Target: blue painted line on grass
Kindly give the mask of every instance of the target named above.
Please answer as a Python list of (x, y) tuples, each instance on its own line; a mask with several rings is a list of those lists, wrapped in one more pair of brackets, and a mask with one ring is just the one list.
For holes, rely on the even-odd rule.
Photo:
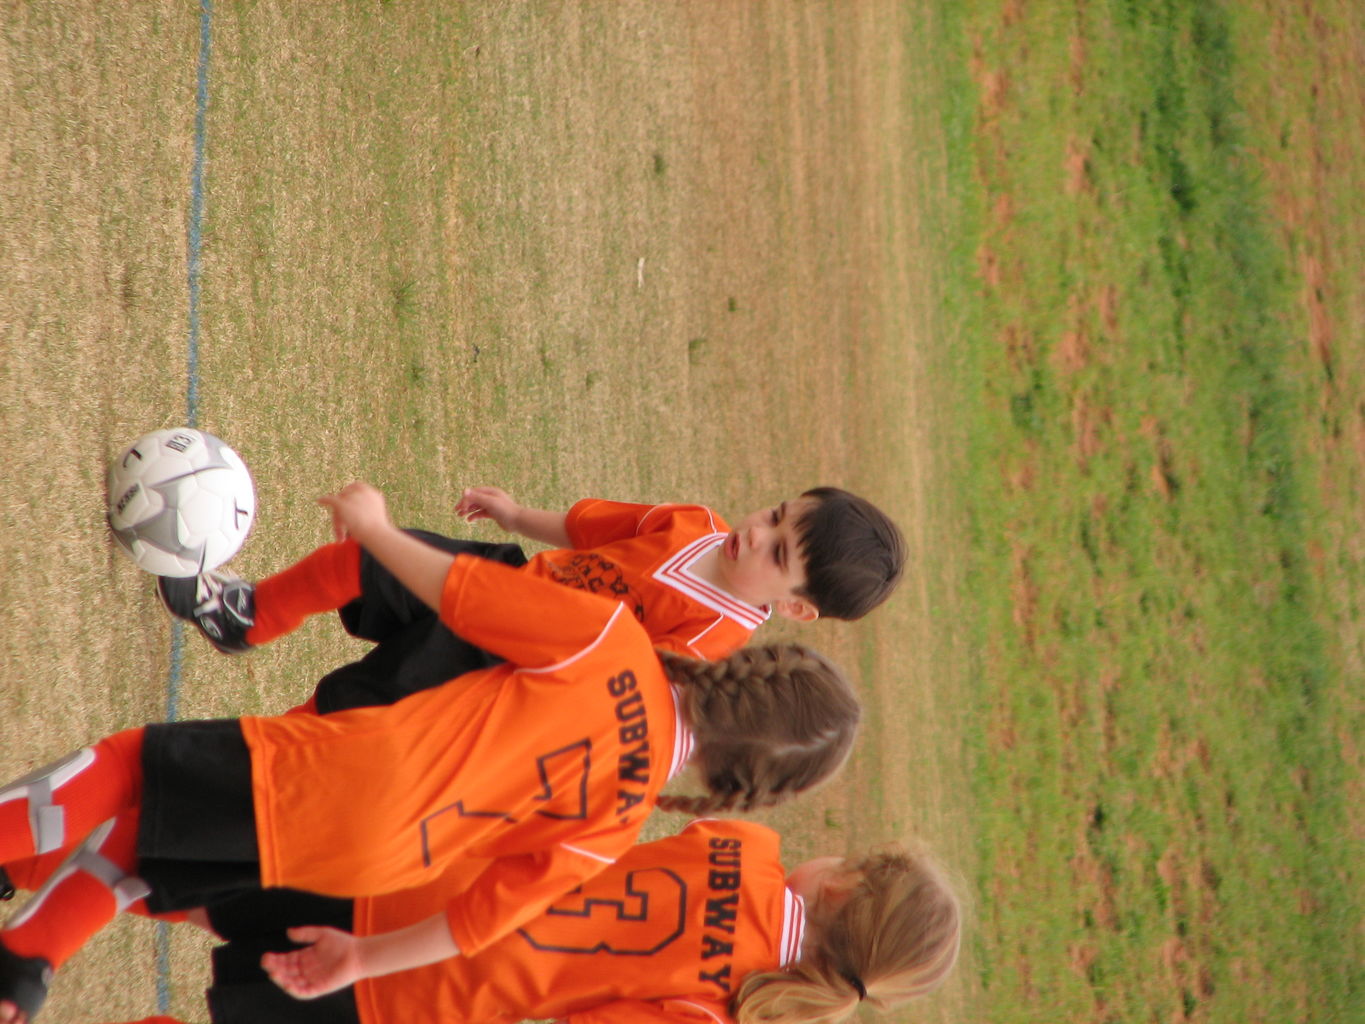
[(187, 404), (188, 426), (197, 426), (198, 406), (198, 369), (201, 232), (204, 194), (203, 186), (206, 142), (206, 118), (208, 102), (208, 71), (211, 46), (212, 0), (201, 0), (200, 33), (200, 50), (197, 69), (195, 126), (189, 219), (187, 237), (187, 265), (189, 300)]
[[(196, 104), (189, 212), (187, 230), (188, 327), (187, 386), (186, 422), (190, 427), (197, 426), (199, 397), (199, 318), (201, 251), (201, 233), (204, 197), (204, 176), (209, 62), (211, 51), (212, 0), (200, 0), (200, 35), (196, 79)], [(167, 684), (166, 721), (177, 720), (184, 658), (184, 631), (181, 621), (175, 620), (172, 625), (170, 661)], [(161, 1015), (169, 1012), (171, 994), (169, 929), (165, 923), (158, 923), (155, 939), (157, 1007)]]

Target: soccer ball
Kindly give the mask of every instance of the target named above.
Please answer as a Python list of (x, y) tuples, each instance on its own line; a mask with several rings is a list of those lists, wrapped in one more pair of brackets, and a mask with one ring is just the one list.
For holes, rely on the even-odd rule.
[(121, 548), (143, 569), (162, 576), (188, 577), (220, 566), (242, 547), (255, 515), (254, 483), (242, 459), (219, 438), (191, 427), (157, 430), (138, 439), (110, 465), (107, 480), (108, 522)]

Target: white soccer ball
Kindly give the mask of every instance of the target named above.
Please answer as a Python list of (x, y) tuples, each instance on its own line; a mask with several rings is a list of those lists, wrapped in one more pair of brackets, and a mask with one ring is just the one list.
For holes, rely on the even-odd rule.
[(232, 557), (243, 545), (255, 516), (255, 493), (253, 481), (242, 459), (218, 437), (192, 428), (158, 430), (138, 439), (111, 464), (107, 479), (108, 521), (119, 546), (143, 569), (162, 576), (187, 577), (218, 567)]

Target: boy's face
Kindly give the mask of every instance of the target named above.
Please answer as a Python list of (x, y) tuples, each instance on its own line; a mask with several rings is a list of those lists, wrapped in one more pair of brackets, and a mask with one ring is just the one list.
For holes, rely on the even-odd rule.
[(775, 613), (799, 621), (811, 621), (819, 615), (812, 601), (796, 593), (807, 581), (795, 523), (816, 499), (801, 497), (750, 514), (742, 519), (720, 547), (718, 570), (722, 586), (733, 595), (756, 606), (770, 606)]

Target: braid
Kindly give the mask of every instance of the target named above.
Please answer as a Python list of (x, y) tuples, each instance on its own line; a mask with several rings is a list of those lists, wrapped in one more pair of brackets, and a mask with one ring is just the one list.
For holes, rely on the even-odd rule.
[(727, 808), (726, 798), (717, 795), (705, 796), (676, 796), (664, 794), (657, 799), (657, 805), (661, 810), (689, 815), (695, 817), (705, 817)]
[(708, 663), (662, 651), (659, 656), (671, 681), (682, 686), (683, 717), (697, 737), (695, 758), (709, 792), (704, 796), (660, 798), (661, 808), (697, 814), (768, 807), (827, 780), (843, 763), (850, 751), (860, 715), (859, 703), (843, 673), (819, 653), (797, 644), (747, 647), (719, 662)]

